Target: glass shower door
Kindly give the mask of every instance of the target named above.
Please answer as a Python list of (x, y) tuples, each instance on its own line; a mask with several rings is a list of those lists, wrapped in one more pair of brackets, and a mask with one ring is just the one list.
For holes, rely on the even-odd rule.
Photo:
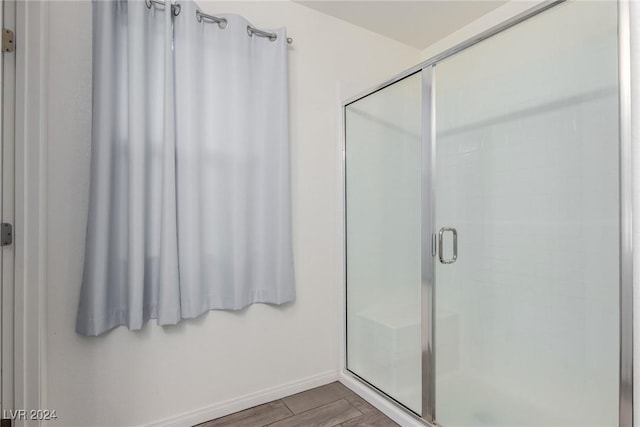
[(612, 426), (618, 426), (619, 348), (619, 245), (617, 15), (616, 2), (567, 2), (540, 14), (439, 63), (435, 68), (436, 93), (435, 98), (435, 234), (442, 246), (435, 260), (435, 307), (436, 421), (444, 427), (465, 426)]
[(347, 317), (347, 369), (416, 413), (421, 414), (421, 310), (420, 297), (421, 275), (421, 212), (420, 208), (421, 144), (421, 73), (417, 73), (348, 105), (345, 110), (346, 219)]

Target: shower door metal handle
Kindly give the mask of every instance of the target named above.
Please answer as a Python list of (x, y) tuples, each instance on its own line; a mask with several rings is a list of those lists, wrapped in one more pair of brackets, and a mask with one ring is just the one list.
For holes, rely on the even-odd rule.
[[(450, 264), (454, 263), (457, 259), (457, 230), (452, 227), (443, 227), (439, 230), (438, 241), (438, 245), (439, 259), (442, 264)], [(443, 255), (443, 237), (445, 232), (451, 232), (453, 239), (453, 251), (452, 258), (446, 260)]]

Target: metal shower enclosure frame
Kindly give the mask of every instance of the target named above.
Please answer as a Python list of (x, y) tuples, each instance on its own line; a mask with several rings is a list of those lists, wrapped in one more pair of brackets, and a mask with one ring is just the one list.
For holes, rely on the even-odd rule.
[[(631, 74), (630, 17), (629, 0), (618, 0), (618, 72), (619, 94), (619, 275), (620, 340), (619, 359), (619, 427), (633, 427), (633, 256), (632, 233), (632, 158), (630, 78)], [(433, 212), (434, 201), (432, 184), (435, 170), (435, 100), (434, 96), (435, 78), (434, 68), (436, 64), (449, 57), (564, 2), (566, 0), (548, 0), (427, 60), (362, 93), (343, 101), (341, 106), (342, 122), (342, 162), (344, 217), (344, 262), (346, 266), (346, 121), (346, 107), (359, 100), (416, 73), (422, 73), (422, 127), (421, 190), (422, 218), (421, 247), (424, 254), (432, 253), (433, 243)], [(347, 369), (346, 350), (343, 362), (348, 373), (377, 392), (385, 399), (420, 422), (435, 426), (435, 382), (433, 297), (434, 283), (433, 263), (423, 261), (421, 275), (422, 414), (415, 414), (386, 394)], [(345, 321), (343, 346), (347, 346)], [(343, 279), (346, 287), (346, 267)], [(346, 312), (346, 292), (343, 304)]]

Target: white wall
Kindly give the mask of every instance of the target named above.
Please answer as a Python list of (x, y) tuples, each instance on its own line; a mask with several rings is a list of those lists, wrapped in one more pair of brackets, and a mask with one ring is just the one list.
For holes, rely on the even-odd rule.
[(518, 15), (543, 2), (545, 0), (513, 0), (498, 8), (495, 9), (474, 21), (438, 41), (421, 51), (420, 56), (421, 60), (426, 60), (440, 53), (472, 38), (493, 27)]
[(338, 134), (338, 82), (360, 91), (418, 62), (419, 51), (291, 2), (200, 2), (206, 13), (241, 13), (261, 29), (286, 25), (295, 43), (290, 47), (291, 113), (294, 243), (298, 298), (294, 304), (279, 309), (258, 304), (240, 312), (212, 312), (198, 319), (162, 329), (151, 321), (142, 331), (133, 333), (123, 327), (96, 339), (75, 335), (74, 324), (80, 286), (88, 199), (91, 101), (91, 7), (89, 2), (51, 2), (49, 9), (49, 101), (46, 211), (47, 241), (47, 343), (46, 347), (47, 407), (58, 410), (58, 426), (118, 426), (143, 424), (203, 408), (274, 387), (309, 380), (320, 382), (338, 377), (341, 311), (339, 270), (337, 208), (340, 171), (337, 150)]

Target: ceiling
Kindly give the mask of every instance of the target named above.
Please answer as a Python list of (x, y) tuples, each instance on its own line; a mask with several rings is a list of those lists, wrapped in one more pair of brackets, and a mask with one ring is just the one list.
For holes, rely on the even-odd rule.
[(421, 50), (470, 23), (485, 14), (507, 2), (500, 0), (415, 0), (411, 1), (397, 0), (378, 1), (360, 0), (293, 0), (298, 3), (356, 25), (362, 27)]

